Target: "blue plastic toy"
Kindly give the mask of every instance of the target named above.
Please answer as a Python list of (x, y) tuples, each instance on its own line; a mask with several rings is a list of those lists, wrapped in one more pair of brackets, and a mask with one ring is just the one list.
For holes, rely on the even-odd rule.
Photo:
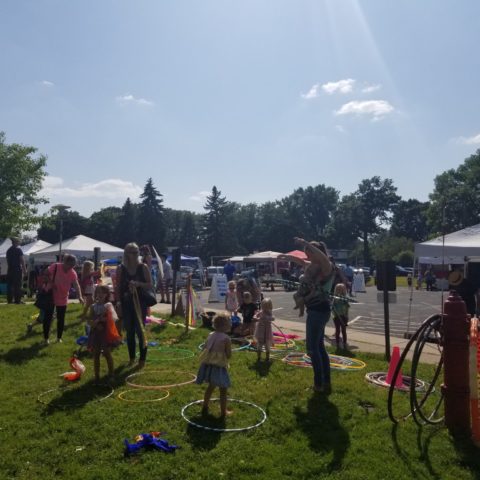
[(158, 450), (163, 451), (167, 453), (172, 453), (179, 447), (175, 445), (170, 445), (168, 441), (160, 438), (161, 432), (152, 432), (148, 433), (144, 433), (140, 434), (135, 437), (135, 443), (130, 444), (126, 438), (124, 441), (125, 448), (124, 455), (128, 456), (139, 453), (142, 449), (153, 450)]

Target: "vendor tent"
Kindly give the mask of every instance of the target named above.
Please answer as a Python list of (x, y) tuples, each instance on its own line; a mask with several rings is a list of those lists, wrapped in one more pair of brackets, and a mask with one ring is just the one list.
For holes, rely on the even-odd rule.
[(40, 250), (42, 250), (52, 245), (51, 243), (43, 241), (44, 240), (36, 240), (36, 241), (29, 243), (25, 245), (21, 246), (22, 252), (23, 250), (24, 255), (30, 255)]
[(307, 258), (307, 256), (304, 251), (298, 250), (294, 250), (284, 254), (287, 256), (295, 257), (301, 260), (306, 260)]
[(479, 224), (445, 235), (415, 245), (415, 257), (418, 258), (418, 263), (427, 264), (464, 264), (465, 257), (476, 256), (480, 256), (480, 224)]
[[(277, 260), (278, 262), (278, 257), (282, 255), (282, 253), (273, 251), (266, 251), (254, 253), (244, 258), (244, 262), (267, 263), (273, 263), (273, 273), (276, 274), (278, 273), (278, 267)], [(285, 260), (280, 259), (281, 261)]]
[[(88, 259), (92, 259), (94, 255), (94, 248), (100, 248), (99, 260), (108, 259), (114, 257), (118, 257), (123, 255), (123, 249), (114, 246), (88, 237), (83, 235), (77, 235), (77, 236), (67, 239), (62, 242), (62, 253), (68, 253), (77, 256), (79, 260)], [(36, 263), (43, 262), (48, 263), (56, 260), (59, 253), (59, 244), (57, 243), (41, 250), (37, 251), (32, 254)]]

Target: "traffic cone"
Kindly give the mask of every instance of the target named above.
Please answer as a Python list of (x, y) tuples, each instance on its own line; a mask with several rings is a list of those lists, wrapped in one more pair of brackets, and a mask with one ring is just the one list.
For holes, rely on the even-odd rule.
[[(390, 385), (393, 378), (394, 373), (397, 367), (398, 363), (400, 359), (400, 350), (398, 346), (394, 346), (393, 349), (390, 363), (385, 382)], [(401, 370), (400, 370), (395, 383), (395, 387), (403, 387), (403, 378)]]

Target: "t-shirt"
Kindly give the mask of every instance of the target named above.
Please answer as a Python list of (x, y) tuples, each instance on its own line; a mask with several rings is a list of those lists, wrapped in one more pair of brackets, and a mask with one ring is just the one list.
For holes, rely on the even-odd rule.
[(227, 281), (231, 281), (233, 278), (234, 274), (236, 270), (234, 265), (230, 264), (226, 264), (224, 267), (224, 274), (226, 275), (227, 279)]
[(62, 263), (56, 263), (49, 266), (48, 270), (52, 279), (54, 274), (55, 276), (53, 287), (53, 292), (54, 302), (56, 306), (67, 306), (69, 293), (72, 283), (79, 280), (77, 274), (73, 268), (70, 269), (66, 272), (64, 271)]
[(22, 249), (18, 246), (12, 246), (6, 251), (6, 256), (8, 269), (8, 273), (20, 272), (22, 269), (22, 265), (21, 258), (23, 257), (23, 253)]

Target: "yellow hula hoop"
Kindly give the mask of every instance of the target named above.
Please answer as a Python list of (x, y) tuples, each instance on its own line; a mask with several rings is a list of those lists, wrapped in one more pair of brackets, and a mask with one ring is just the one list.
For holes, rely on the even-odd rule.
[(139, 389), (127, 389), (117, 395), (117, 398), (125, 402), (132, 403), (147, 403), (158, 402), (163, 400), (169, 397), (170, 393), (168, 390), (165, 390), (166, 394), (165, 396), (159, 398), (148, 400), (133, 400), (124, 398), (124, 395), (128, 393), (128, 392), (139, 391)]
[(193, 374), (188, 372), (177, 371), (174, 373), (182, 373), (190, 375), (194, 378), (185, 382), (178, 383), (174, 384), (164, 385), (146, 385), (136, 384), (130, 381), (131, 378), (148, 373), (164, 373), (164, 370), (153, 370), (151, 371), (140, 372), (134, 373), (126, 377), (126, 384), (133, 388), (149, 390), (164, 390), (170, 388), (172, 388), (189, 384), (194, 383), (197, 378), (197, 376)]

